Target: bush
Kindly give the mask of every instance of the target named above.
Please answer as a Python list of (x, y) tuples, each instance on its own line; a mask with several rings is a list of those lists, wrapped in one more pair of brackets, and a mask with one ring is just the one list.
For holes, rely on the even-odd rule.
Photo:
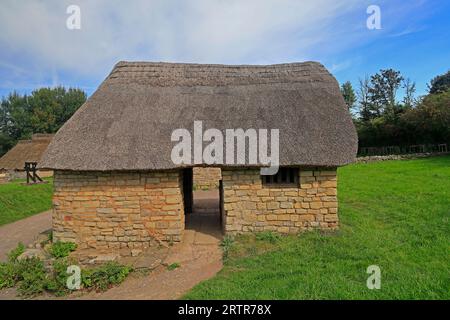
[(46, 289), (52, 293), (57, 296), (62, 296), (66, 294), (70, 293), (70, 291), (67, 287), (67, 280), (70, 275), (67, 272), (67, 268), (71, 265), (77, 263), (70, 261), (70, 262), (65, 258), (61, 259), (54, 260), (53, 267), (53, 273), (48, 280), (47, 284)]
[(49, 250), (50, 254), (56, 258), (63, 258), (68, 256), (70, 252), (74, 251), (77, 247), (78, 246), (74, 243), (70, 242), (64, 242), (58, 241), (54, 243), (53, 243), (50, 248)]
[(47, 278), (46, 271), (42, 262), (40, 259), (33, 257), (33, 258), (22, 260), (16, 263), (17, 271), (16, 279), (18, 280), (18, 291), (20, 295), (29, 297), (37, 295), (45, 291), (47, 284)]
[(104, 291), (113, 286), (119, 284), (124, 281), (127, 276), (132, 270), (130, 267), (120, 265), (114, 262), (109, 262), (105, 264), (96, 268), (90, 269), (82, 270), (82, 281), (83, 287), (90, 289), (94, 289), (100, 291)]
[[(57, 257), (52, 264), (52, 271), (48, 272), (39, 258), (35, 257), (18, 261), (17, 257), (24, 252), (25, 247), (21, 244), (8, 254), (9, 261), (4, 263), (0, 263), (0, 289), (17, 286), (18, 291), (21, 296), (30, 297), (40, 294), (47, 291), (57, 296), (62, 296), (71, 292), (67, 287), (67, 280), (70, 275), (66, 272), (70, 265), (76, 265), (77, 263), (67, 257), (70, 252), (76, 249), (75, 243), (56, 242), (51, 247), (50, 251), (53, 256)], [(84, 288), (103, 291), (124, 281), (125, 279), (132, 270), (130, 267), (120, 265), (114, 262), (111, 262), (98, 267), (81, 271), (81, 281)]]
[(16, 283), (15, 276), (16, 278), (16, 274), (14, 266), (12, 263), (1, 263), (0, 266), (0, 289), (13, 287)]

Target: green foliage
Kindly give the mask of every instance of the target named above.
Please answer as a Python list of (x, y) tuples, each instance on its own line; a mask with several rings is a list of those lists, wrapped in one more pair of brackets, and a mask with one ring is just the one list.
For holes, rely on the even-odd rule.
[(356, 102), (356, 95), (352, 86), (351, 82), (347, 81), (341, 87), (341, 92), (342, 94), (348, 109), (351, 110), (354, 106)]
[(175, 262), (167, 266), (167, 270), (172, 271), (180, 267), (181, 265), (179, 263)]
[(0, 156), (2, 156), (4, 154), (15, 145), (15, 140), (8, 136), (8, 134), (0, 131)]
[[(432, 80), (430, 94), (420, 99), (414, 98), (416, 87), (415, 83), (409, 79), (404, 79), (400, 72), (388, 68), (370, 77), (360, 81), (360, 86), (358, 92), (358, 100), (359, 118), (353, 119), (358, 133), (359, 147), (397, 146), (402, 147), (420, 144), (433, 144), (450, 143), (449, 129), (450, 125), (449, 114), (450, 110), (449, 95), (450, 72)], [(401, 85), (404, 89), (405, 94), (401, 102), (396, 100), (397, 92)]]
[(45, 291), (47, 284), (47, 276), (46, 271), (42, 262), (40, 259), (33, 257), (33, 258), (21, 260), (17, 264), (18, 291), (20, 295), (29, 297), (37, 295), (42, 293)]
[(113, 286), (119, 284), (125, 280), (125, 279), (132, 270), (132, 268), (125, 266), (120, 265), (114, 262), (109, 262), (105, 264), (96, 268), (82, 270), (82, 281), (83, 287), (90, 289), (94, 289), (98, 291), (104, 291)]
[[(450, 241), (450, 155), (419, 160), (403, 161), (388, 161), (366, 164), (357, 164), (339, 168), (338, 188), (340, 231), (328, 233), (310, 231), (296, 236), (284, 236), (268, 250), (262, 250), (254, 254), (254, 248), (267, 242), (256, 241), (250, 236), (237, 237), (233, 247), (229, 257), (224, 263), (224, 267), (215, 277), (197, 285), (183, 298), (194, 299), (386, 299), (450, 299), (448, 264), (448, 245)], [(381, 290), (369, 290), (365, 284), (369, 275), (365, 272), (370, 265), (379, 265), (382, 273)]]
[(436, 94), (445, 92), (449, 90), (450, 90), (450, 71), (448, 71), (448, 72), (442, 75), (437, 76), (433, 79), (431, 81), (429, 87), (429, 93), (432, 94)]
[[(53, 294), (56, 296), (62, 296), (72, 292), (67, 287), (67, 280), (70, 275), (66, 272), (70, 265), (77, 265), (76, 261), (66, 256), (77, 247), (73, 243), (63, 242), (57, 242), (51, 246), (52, 254), (57, 257), (52, 263), (51, 267), (46, 269), (43, 263), (40, 259), (35, 257), (21, 260), (16, 259), (24, 250), (24, 246), (20, 244), (8, 254), (9, 258), (8, 262), (0, 263), (0, 289), (17, 286), (18, 292), (21, 296), (28, 297), (32, 297), (40, 294), (45, 291)], [(82, 284), (85, 289), (92, 289), (103, 291), (122, 282), (133, 269), (129, 267), (120, 265), (114, 262), (110, 262), (99, 267), (81, 270), (81, 280)]]
[(67, 268), (72, 265), (77, 263), (74, 261), (69, 261), (66, 257), (61, 259), (56, 259), (53, 263), (53, 271), (46, 284), (46, 289), (52, 293), (57, 296), (62, 296), (71, 292), (67, 287), (67, 280), (70, 275), (67, 272)]
[(35, 257), (19, 260), (16, 259), (20, 254), (24, 252), (25, 248), (20, 242), (19, 245), (8, 254), (8, 262), (0, 264), (0, 288), (7, 288), (17, 286), (18, 292), (21, 296), (30, 297), (40, 294), (46, 290), (49, 279), (43, 263), (39, 258)]
[(0, 289), (13, 287), (16, 283), (16, 274), (14, 266), (14, 264), (13, 264), (9, 262), (5, 263), (0, 263)]
[(393, 117), (397, 111), (396, 95), (397, 91), (400, 87), (402, 82), (404, 79), (399, 71), (391, 69), (385, 69), (387, 70), (382, 70), (374, 75), (372, 75), (370, 80), (369, 95), (370, 101), (373, 107), (374, 113), (377, 116), (381, 116), (384, 112), (386, 116)]
[(0, 265), (0, 288), (7, 288), (15, 286), (18, 281), (22, 279), (21, 272), (23, 270), (23, 266), (24, 262), (20, 262), (16, 259), (25, 251), (25, 246), (21, 243), (19, 243), (16, 248), (12, 250), (7, 254), (8, 258), (8, 262), (2, 263)]
[(226, 235), (223, 239), (220, 245), (221, 245), (223, 252), (223, 258), (224, 260), (227, 259), (231, 248), (234, 242), (234, 237), (232, 236)]
[(407, 108), (411, 108), (415, 106), (417, 102), (416, 97), (415, 99), (416, 86), (415, 82), (412, 81), (408, 78), (404, 80), (403, 87), (405, 91), (405, 95), (402, 101), (406, 109)]
[(450, 142), (450, 88), (448, 91), (437, 94), (427, 95), (416, 108), (410, 110), (401, 116), (402, 125), (407, 129), (408, 134), (423, 142), (430, 142), (434, 141), (439, 142)]
[(266, 241), (271, 243), (275, 243), (279, 241), (280, 241), (281, 237), (280, 234), (269, 231), (263, 231), (265, 232), (260, 232), (256, 233), (256, 239), (262, 241)]
[(86, 100), (86, 93), (79, 89), (58, 87), (56, 88), (42, 88), (34, 91), (29, 95), (21, 95), (15, 92), (11, 93), (7, 98), (2, 99), (0, 106), (0, 156), (16, 143), (20, 139), (29, 139), (33, 133), (55, 133), (73, 114)]
[(8, 261), (11, 262), (15, 262), (20, 255), (25, 251), (25, 247), (23, 243), (20, 242), (15, 249), (11, 250), (8, 254)]
[(45, 178), (44, 180), (50, 183), (32, 185), (28, 186), (22, 184), (25, 180), (18, 180), (4, 184), (0, 184), (0, 225), (4, 225), (50, 209), (52, 205), (52, 197), (53, 187), (51, 178)]
[(77, 247), (78, 246), (74, 243), (70, 242), (64, 242), (58, 241), (54, 243), (50, 247), (49, 251), (53, 257), (58, 258), (63, 258), (68, 256), (70, 252), (74, 251)]
[[(66, 272), (68, 267), (76, 263), (66, 258), (59, 258), (54, 261), (51, 270), (46, 270), (42, 261), (38, 258), (31, 258), (12, 262), (0, 263), (0, 289), (17, 286), (19, 295), (26, 297), (32, 297), (40, 294), (44, 292), (48, 292), (58, 296), (63, 296), (71, 292), (67, 287), (67, 280), (70, 275)], [(111, 262), (98, 267), (89, 269), (82, 269), (81, 279), (82, 285), (85, 289), (92, 290), (103, 291), (124, 281), (132, 270), (129, 266), (124, 266)]]

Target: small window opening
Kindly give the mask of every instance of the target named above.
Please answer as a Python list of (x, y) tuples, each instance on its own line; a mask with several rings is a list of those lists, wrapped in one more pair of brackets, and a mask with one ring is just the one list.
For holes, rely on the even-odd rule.
[(280, 167), (276, 175), (264, 175), (262, 176), (262, 180), (263, 184), (268, 185), (286, 185), (290, 186), (299, 184), (298, 183), (299, 168), (292, 168)]

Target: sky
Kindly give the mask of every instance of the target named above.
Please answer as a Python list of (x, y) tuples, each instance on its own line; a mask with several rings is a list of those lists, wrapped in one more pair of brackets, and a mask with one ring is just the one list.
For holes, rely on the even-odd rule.
[[(403, 76), (416, 82), (418, 95), (426, 94), (428, 81), (450, 69), (450, 1), (434, 0), (380, 0), (199, 0), (181, 1), (169, 0), (45, 0), (0, 0), (0, 96), (6, 96), (13, 91), (28, 93), (41, 87), (63, 86), (81, 88), (91, 95), (119, 60), (237, 64), (270, 64), (307, 61), (318, 61), (324, 64), (340, 83), (350, 80), (356, 89), (359, 79), (373, 74), (381, 69), (393, 68), (402, 72)], [(370, 5), (379, 6), (381, 29), (368, 29), (367, 23), (374, 11), (366, 12)], [(67, 20), (74, 22), (72, 12), (66, 13), (70, 5), (76, 5), (80, 10), (80, 29), (67, 28)]]

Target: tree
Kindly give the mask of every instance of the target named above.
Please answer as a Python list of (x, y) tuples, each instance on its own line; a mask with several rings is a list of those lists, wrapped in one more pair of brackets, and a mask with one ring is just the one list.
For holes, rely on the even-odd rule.
[(416, 84), (408, 78), (407, 79), (403, 81), (403, 87), (405, 90), (405, 95), (403, 99), (403, 103), (406, 108), (411, 108), (415, 106), (416, 102), (415, 96), (416, 88)]
[[(364, 147), (397, 146), (408, 146), (416, 144), (434, 144), (445, 143), (450, 144), (450, 88), (443, 92), (446, 75), (436, 77), (431, 81), (433, 93), (420, 98), (415, 98), (416, 84), (408, 78), (404, 79), (398, 71), (387, 69), (380, 72), (369, 78), (359, 79), (358, 98), (358, 104), (360, 117), (354, 121), (358, 134), (359, 146)], [(405, 89), (405, 94), (400, 105), (396, 100), (397, 91), (401, 85)]]
[(403, 114), (401, 118), (403, 127), (408, 131), (408, 135), (412, 136), (416, 139), (415, 143), (450, 143), (450, 89), (445, 92), (427, 95), (417, 107), (409, 110)]
[(373, 114), (371, 105), (369, 92), (370, 84), (369, 78), (366, 75), (364, 79), (359, 78), (359, 88), (357, 93), (359, 102), (359, 111), (360, 117), (363, 122), (367, 122), (374, 118), (374, 114)]
[(33, 133), (55, 133), (73, 114), (86, 100), (86, 93), (79, 89), (66, 89), (62, 87), (54, 88), (42, 88), (34, 91), (29, 95), (21, 95), (15, 92), (11, 93), (7, 98), (3, 98), (0, 105), (0, 155), (4, 153), (15, 144), (18, 139), (29, 139)]
[(431, 81), (429, 85), (428, 84), (429, 92), (430, 94), (434, 94), (441, 93), (445, 92), (450, 89), (450, 71), (448, 71), (448, 72), (442, 75), (437, 76), (433, 79)]
[(370, 100), (373, 106), (375, 112), (378, 117), (384, 114), (391, 119), (395, 118), (399, 108), (398, 104), (396, 102), (396, 95), (404, 78), (402, 77), (400, 72), (392, 69), (383, 69), (371, 77), (369, 90)]
[(341, 87), (341, 92), (344, 98), (346, 104), (349, 111), (354, 107), (356, 100), (356, 96), (354, 90), (350, 81), (346, 81)]

